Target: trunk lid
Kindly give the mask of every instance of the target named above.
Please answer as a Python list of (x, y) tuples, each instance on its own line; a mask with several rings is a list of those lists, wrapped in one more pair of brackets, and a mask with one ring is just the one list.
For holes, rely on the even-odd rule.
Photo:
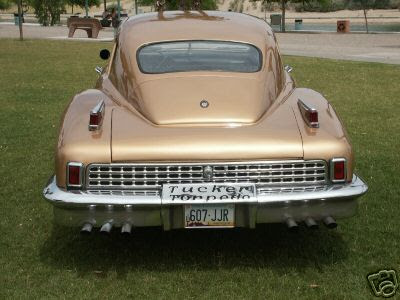
[[(265, 86), (263, 82), (254, 77), (238, 77), (237, 74), (234, 76), (223, 76), (197, 75), (181, 77), (170, 77), (146, 81), (140, 84), (137, 89), (139, 111), (151, 122), (158, 125), (189, 124), (198, 124), (233, 123), (252, 124), (259, 120), (271, 104), (272, 99), (268, 99)], [(201, 106), (202, 101), (208, 105)]]
[(281, 105), (279, 108), (265, 116), (258, 122), (252, 125), (235, 127), (207, 126), (156, 126), (135, 115), (127, 109), (117, 108), (113, 109), (112, 126), (112, 162), (189, 161), (239, 161), (254, 160), (295, 159), (303, 157), (302, 139), (292, 110), (289, 105)]

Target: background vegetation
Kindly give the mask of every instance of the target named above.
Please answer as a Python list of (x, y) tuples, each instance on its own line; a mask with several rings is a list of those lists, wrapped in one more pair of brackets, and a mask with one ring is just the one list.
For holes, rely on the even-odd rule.
[(398, 99), (398, 83), (400, 79), (400, 66), (296, 57), (284, 57), (284, 62), (294, 67), (293, 74), (299, 86), (312, 88), (320, 92), (332, 102), (346, 125), (354, 145), (357, 172), (366, 180), (370, 188), (368, 194), (361, 199), (359, 213), (356, 217), (339, 221), (339, 228), (331, 231), (322, 227), (315, 232), (302, 228), (298, 234), (289, 234), (284, 224), (259, 226), (256, 230), (162, 231), (158, 229), (137, 229), (129, 239), (124, 239), (115, 231), (108, 239), (96, 234), (81, 238), (77, 228), (65, 228), (52, 225), (52, 207), (42, 199), (42, 189), (55, 168), (53, 157), (61, 115), (72, 96), (79, 91), (92, 87), (96, 79), (95, 66), (102, 63), (98, 57), (99, 50), (112, 44), (50, 41), (30, 41), (0, 40), (0, 63), (3, 69), (0, 73), (0, 187), (1, 191), (0, 204), (0, 299), (72, 298), (76, 299), (113, 298), (168, 299), (177, 298), (210, 299), (374, 299), (366, 279), (367, 274), (383, 269), (394, 269), (400, 275), (400, 230), (399, 210), (400, 178), (398, 174), (400, 141), (398, 137), (400, 126)]
[[(358, 10), (362, 9), (367, 6), (370, 9), (395, 9), (400, 8), (400, 0), (251, 0), (254, 2), (262, 2), (261, 8), (268, 10), (280, 10), (282, 7), (282, 3), (284, 2), (286, 8), (294, 9), (299, 12), (303, 11), (318, 12), (326, 12), (342, 10), (348, 9), (351, 10)], [(239, 3), (239, 8), (241, 3), (244, 1), (240, 0), (232, 0), (231, 3)], [(236, 12), (240, 10), (235, 9)]]
[[(60, 22), (60, 14), (66, 13), (66, 6), (68, 5), (73, 8), (74, 6), (78, 6), (83, 8), (85, 5), (85, 0), (21, 0), (0, 0), (0, 10), (9, 9), (12, 5), (16, 5), (16, 3), (21, 2), (23, 6), (23, 10), (26, 11), (30, 8), (32, 8), (35, 14), (38, 19), (38, 22), (44, 26), (52, 26)], [(89, 0), (88, 3), (90, 7), (100, 5), (100, 0)]]
[[(217, 8), (217, 0), (202, 0), (201, 3), (201, 8), (204, 10), (216, 10)], [(168, 10), (178, 10), (180, 5), (181, 0), (166, 0), (165, 3), (165, 9)], [(143, 6), (154, 6), (155, 2), (155, 0), (138, 0), (138, 5)], [(183, 0), (182, 4), (185, 8), (190, 9), (192, 5), (193, 1), (194, 0)]]
[(325, 12), (341, 10), (347, 9), (352, 10), (356, 10), (363, 9), (367, 4), (370, 9), (393, 9), (400, 8), (400, 0), (307, 0), (301, 1), (303, 0), (297, 2), (293, 7), (298, 11), (314, 11)]
[[(367, 17), (367, 9), (400, 8), (400, 0), (252, 0), (253, 6), (257, 7), (256, 3), (261, 2), (261, 11), (281, 10), (285, 21), (285, 10), (288, 8), (298, 11), (314, 11), (325, 12), (346, 9), (363, 9), (365, 17)], [(83, 8), (85, 4), (85, 0), (22, 0), (25, 9), (32, 8), (36, 15), (40, 24), (45, 26), (52, 25), (59, 23), (61, 13), (66, 13), (66, 6), (71, 6), (71, 14), (76, 6)], [(183, 1), (183, 6), (190, 10), (193, 0), (165, 0), (165, 8), (168, 10), (175, 10), (180, 8), (180, 2)], [(214, 10), (218, 8), (218, 0), (201, 0), (201, 8), (204, 10)], [(229, 3), (229, 9), (238, 12), (243, 12), (244, 8), (244, 0), (231, 0)], [(0, 10), (8, 9), (18, 0), (0, 0)], [(156, 0), (131, 0), (139, 6), (153, 6)], [(98, 6), (103, 2), (106, 7), (104, 0), (89, 0), (89, 6)], [(108, 7), (116, 6), (115, 2), (112, 2)], [(283, 32), (285, 30), (285, 25), (283, 20)], [(366, 18), (366, 26), (368, 26)]]

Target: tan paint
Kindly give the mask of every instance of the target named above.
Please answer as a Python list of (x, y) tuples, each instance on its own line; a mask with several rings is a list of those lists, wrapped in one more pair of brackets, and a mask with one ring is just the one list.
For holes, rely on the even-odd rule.
[[(333, 157), (346, 157), (349, 163), (348, 180), (352, 177), (353, 155), (348, 137), (334, 110), (320, 94), (308, 89), (297, 89), (289, 75), (284, 72), (275, 37), (267, 24), (260, 20), (243, 14), (216, 12), (166, 12), (162, 14), (144, 14), (130, 19), (123, 23), (109, 65), (96, 84), (96, 90), (89, 90), (75, 96), (64, 115), (58, 143), (56, 159), (56, 174), (58, 186), (65, 187), (66, 163), (70, 161), (88, 163), (175, 161), (221, 161), (291, 159), (301, 158), (329, 160)], [(148, 43), (170, 40), (193, 40), (197, 39), (239, 41), (256, 45), (263, 53), (263, 66), (260, 72), (250, 74), (211, 72), (190, 72), (152, 75), (141, 73), (136, 62), (136, 52), (139, 47)], [(320, 128), (310, 129), (304, 122), (297, 106), (298, 98), (319, 110)], [(88, 131), (89, 112), (101, 99), (106, 101), (105, 115), (102, 128), (99, 132)], [(207, 109), (200, 108), (200, 102), (204, 97), (211, 103)]]
[[(156, 124), (187, 123), (192, 117), (192, 123), (215, 122), (224, 122), (223, 115), (208, 116), (200, 122), (201, 117), (188, 114), (190, 107), (180, 100), (200, 102), (204, 97), (214, 97), (214, 103), (221, 105), (214, 113), (221, 113), (227, 109), (223, 102), (231, 101), (232, 109), (243, 115), (236, 119), (242, 122), (255, 122), (267, 109), (280, 93), (284, 84), (284, 77), (281, 63), (274, 36), (268, 25), (263, 21), (254, 17), (235, 13), (211, 12), (178, 12), (170, 12), (145, 14), (129, 19), (122, 24), (109, 77), (115, 87), (127, 101), (148, 119)], [(263, 63), (261, 71), (254, 73), (198, 72), (187, 72), (156, 74), (145, 74), (141, 72), (136, 61), (136, 53), (141, 46), (152, 43), (178, 40), (217, 40), (241, 42), (252, 44), (261, 50)], [(170, 101), (177, 101), (173, 111), (169, 111), (167, 116), (163, 107)], [(250, 102), (256, 113), (241, 108), (248, 99), (254, 99)], [(241, 97), (240, 101), (231, 98), (236, 96)]]
[[(241, 160), (291, 158), (299, 158), (303, 156), (302, 143), (295, 118), (290, 106), (285, 105), (274, 111), (274, 113), (263, 119), (257, 124), (250, 126), (238, 126), (234, 123), (226, 123), (224, 127), (199, 127), (195, 126), (177, 127), (158, 127), (147, 123), (134, 116), (127, 110), (117, 109), (113, 110), (112, 141), (112, 162), (135, 161), (171, 161), (224, 160)], [(279, 127), (279, 134), (276, 133)]]
[[(111, 162), (111, 150), (110, 146), (111, 128), (111, 115), (113, 104), (103, 93), (97, 90), (88, 90), (80, 94), (76, 95), (65, 112), (63, 122), (61, 126), (59, 136), (56, 153), (56, 171), (57, 185), (61, 187), (65, 187), (66, 179), (66, 164), (71, 161), (76, 162), (81, 162), (86, 165), (93, 161), (98, 161)], [(88, 131), (89, 119), (89, 112), (100, 100), (105, 100), (105, 113), (102, 128), (98, 131)]]
[[(212, 123), (227, 123), (231, 122), (246, 123), (253, 123), (260, 119), (270, 105), (271, 102), (264, 93), (265, 82), (242, 76), (232, 76), (211, 75), (203, 74), (205, 75), (187, 76), (183, 76), (172, 78), (149, 81), (142, 83), (139, 87), (141, 98), (139, 104), (140, 109), (143, 113), (151, 122), (161, 125), (183, 123), (189, 124)], [(202, 108), (199, 103), (203, 100), (208, 101), (209, 105), (207, 108)]]
[[(320, 94), (310, 89), (296, 89), (288, 102), (292, 104), (299, 126), (303, 141), (304, 159), (308, 159), (318, 157), (327, 161), (334, 157), (343, 157), (347, 159), (348, 165), (347, 180), (351, 182), (354, 165), (352, 148), (347, 133), (344, 129), (334, 110), (327, 100)], [(318, 110), (320, 127), (318, 128), (309, 128), (303, 121), (296, 101), (300, 99)]]

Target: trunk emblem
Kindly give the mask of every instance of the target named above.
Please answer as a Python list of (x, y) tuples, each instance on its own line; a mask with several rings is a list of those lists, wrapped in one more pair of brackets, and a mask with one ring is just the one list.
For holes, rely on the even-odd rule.
[(209, 106), (209, 102), (207, 100), (203, 100), (200, 102), (200, 106), (203, 108), (207, 108)]
[(204, 166), (203, 173), (203, 177), (205, 181), (211, 181), (213, 177), (213, 168), (210, 166), (206, 166), (205, 168)]

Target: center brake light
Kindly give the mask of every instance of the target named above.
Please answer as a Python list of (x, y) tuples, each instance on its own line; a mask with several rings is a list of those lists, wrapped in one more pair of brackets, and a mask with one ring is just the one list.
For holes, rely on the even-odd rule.
[(67, 186), (70, 187), (82, 187), (83, 179), (83, 165), (82, 163), (74, 162), (69, 162), (67, 165)]
[(100, 129), (101, 127), (104, 115), (105, 105), (104, 100), (102, 100), (90, 111), (89, 124), (89, 130), (92, 131)]
[(317, 128), (319, 127), (319, 123), (318, 112), (315, 108), (313, 108), (306, 104), (301, 100), (299, 99), (298, 101), (298, 105), (301, 113), (304, 120), (308, 126), (313, 128)]

